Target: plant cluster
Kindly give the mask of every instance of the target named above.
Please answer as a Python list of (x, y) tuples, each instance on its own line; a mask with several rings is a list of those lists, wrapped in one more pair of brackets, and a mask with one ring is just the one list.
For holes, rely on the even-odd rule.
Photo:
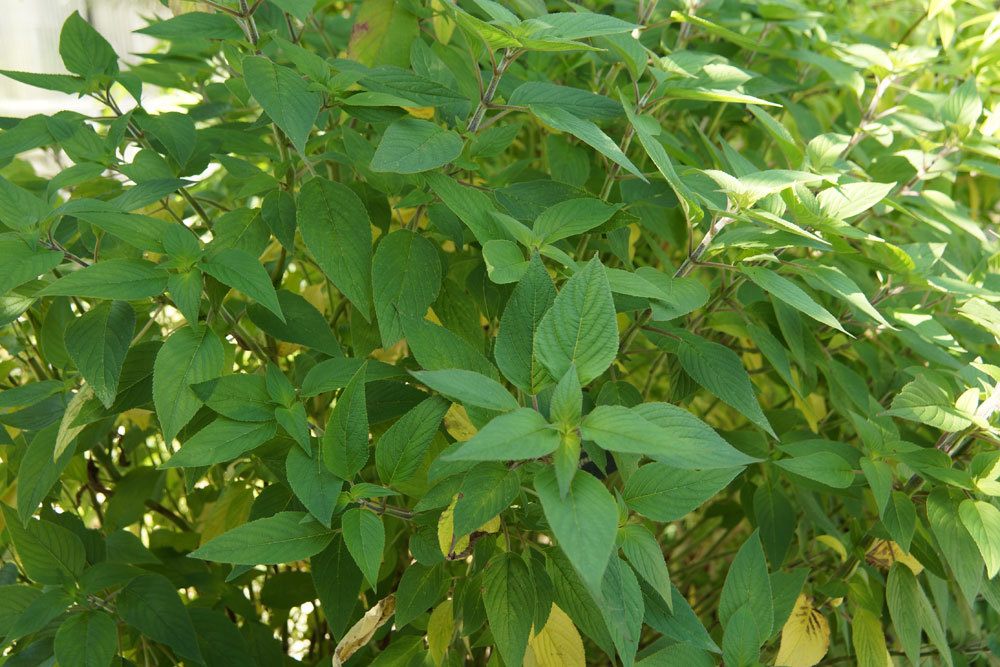
[[(223, 0), (170, 3), (175, 14), (140, 30), (165, 45), (125, 69), (109, 43), (77, 13), (65, 21), (58, 46), (67, 74), (2, 71), (4, 77), (99, 102), (96, 116), (69, 111), (0, 121), (0, 633), (4, 666), (227, 665), (521, 666), (995, 665), (1000, 654), (1000, 460), (999, 441), (1000, 216), (1000, 12), (982, 0), (831, 2), (827, 0), (424, 0)], [(60, 165), (52, 174), (35, 168), (38, 154)]]

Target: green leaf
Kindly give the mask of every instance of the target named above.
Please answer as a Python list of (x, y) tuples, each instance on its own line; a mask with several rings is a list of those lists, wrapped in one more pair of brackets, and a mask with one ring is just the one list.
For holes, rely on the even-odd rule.
[(523, 252), (519, 246), (512, 241), (504, 240), (488, 240), (483, 247), (483, 257), (490, 280), (498, 284), (506, 284), (518, 282), (528, 269), (529, 262), (525, 260)]
[(811, 264), (803, 271), (802, 276), (810, 286), (829, 293), (845, 300), (855, 309), (864, 313), (880, 324), (891, 329), (896, 329), (873, 306), (858, 286), (839, 269), (835, 267)]
[(983, 102), (977, 89), (975, 77), (971, 77), (947, 96), (941, 113), (944, 121), (957, 126), (966, 134), (974, 128), (983, 112)]
[[(0, 222), (13, 229), (22, 230), (28, 229), (49, 215), (51, 209), (44, 202), (32, 193), (0, 176)], [(8, 243), (13, 243), (13, 238), (8, 236)]]
[(893, 183), (859, 182), (842, 184), (824, 190), (817, 195), (816, 199), (823, 213), (839, 220), (845, 220), (866, 211), (886, 198), (897, 184)]
[(383, 347), (387, 349), (400, 340), (404, 335), (400, 317), (422, 318), (439, 293), (441, 285), (441, 264), (436, 246), (419, 234), (402, 228), (391, 233), (378, 244), (372, 263), (372, 285), (375, 310)]
[(610, 160), (641, 180), (646, 181), (645, 177), (639, 169), (632, 163), (613, 140), (591, 121), (581, 118), (558, 106), (542, 104), (531, 104), (530, 109), (542, 122), (561, 132), (566, 132), (576, 137), (599, 152)]
[(662, 549), (655, 537), (646, 527), (636, 524), (629, 524), (622, 528), (619, 534), (619, 541), (623, 552), (629, 563), (638, 575), (648, 583), (670, 609), (672, 607), (672, 597), (670, 577)]
[(284, 323), (285, 318), (270, 278), (263, 266), (257, 259), (245, 251), (237, 248), (224, 248), (208, 256), (201, 265), (202, 270), (222, 283), (240, 291), (258, 302), (274, 314)]
[(181, 448), (162, 465), (163, 468), (180, 467), (190, 468), (228, 462), (256, 448), (271, 439), (276, 434), (276, 425), (274, 421), (262, 422), (253, 422), (235, 421), (220, 417), (196, 433), (183, 443)]
[(303, 240), (325, 275), (358, 309), (366, 320), (371, 309), (371, 246), (372, 240), (371, 223), (364, 205), (355, 193), (344, 185), (315, 177), (302, 186), (297, 202), (297, 221)]
[(48, 585), (63, 585), (76, 581), (84, 569), (86, 556), (83, 544), (78, 536), (66, 528), (44, 520), (29, 520), (23, 525), (15, 511), (0, 503), (3, 514), (6, 530), (25, 574), (31, 581)]
[(0, 296), (4, 295), (25, 283), (35, 279), (60, 265), (63, 261), (63, 254), (57, 251), (51, 251), (40, 249), (13, 235), (0, 235)]
[(532, 259), (527, 271), (515, 287), (501, 317), (494, 352), (497, 365), (506, 378), (521, 390), (535, 395), (545, 383), (547, 374), (536, 353), (536, 333), (544, 315), (552, 305), (556, 297), (556, 290), (539, 256), (535, 255)]
[(196, 129), (194, 121), (188, 114), (176, 112), (167, 112), (154, 115), (142, 114), (135, 116), (142, 130), (161, 144), (165, 149), (167, 154), (175, 160), (180, 167), (185, 166), (193, 153), (197, 139)]
[(168, 645), (178, 656), (202, 663), (202, 656), (196, 638), (194, 626), (173, 584), (164, 576), (157, 574), (143, 574), (128, 583), (116, 598), (117, 613), (123, 621), (154, 641)]
[(846, 488), (852, 484), (854, 479), (854, 473), (849, 463), (841, 457), (830, 452), (816, 452), (775, 461), (776, 465), (790, 472), (835, 488)]
[(308, 19), (316, 3), (315, 0), (270, 0), (270, 2), (295, 17), (304, 23)]
[(347, 549), (342, 536), (338, 532), (324, 550), (310, 559), (310, 573), (318, 596), (324, 610), (324, 615), (330, 625), (331, 633), (334, 638), (341, 639), (358, 602), (358, 595), (363, 582), (363, 576)]
[(412, 478), (417, 472), (445, 414), (449, 407), (449, 403), (439, 397), (432, 397), (423, 401), (406, 413), (379, 438), (375, 453), (376, 469), (382, 482), (392, 487), (396, 487)]
[(82, 95), (87, 92), (87, 81), (80, 77), (62, 74), (35, 73), (10, 70), (0, 70), (1, 75), (23, 84), (39, 88), (71, 94)]
[(78, 11), (74, 11), (63, 24), (59, 41), (59, 52), (67, 70), (88, 79), (103, 75), (113, 76), (118, 73), (117, 55), (106, 39), (102, 36), (84, 19), (80, 15)]
[(944, 388), (922, 373), (905, 386), (893, 399), (890, 410), (886, 411), (886, 414), (924, 423), (946, 432), (957, 432), (972, 424), (969, 414), (957, 407)]
[(789, 280), (772, 271), (760, 267), (742, 266), (740, 270), (756, 284), (771, 295), (819, 322), (843, 332), (844, 330), (837, 319), (824, 308), (817, 303), (803, 290)]
[(353, 508), (346, 511), (342, 517), (341, 524), (345, 543), (348, 550), (374, 591), (377, 585), (379, 568), (382, 561), (382, 554), (385, 544), (385, 531), (381, 519), (372, 512), (359, 508)]
[(702, 209), (690, 187), (679, 177), (673, 163), (666, 150), (656, 137), (662, 131), (659, 125), (651, 116), (636, 116), (631, 106), (626, 103), (624, 109), (630, 123), (634, 129), (641, 145), (656, 167), (674, 192), (680, 202), (686, 217), (690, 220), (699, 220), (702, 216)]
[(418, 19), (411, 11), (408, 4), (399, 0), (366, 0), (360, 4), (348, 46), (347, 54), (351, 59), (366, 65), (396, 65), (402, 67), (409, 66), (410, 46), (419, 34)]
[(369, 460), (369, 428), (366, 401), (365, 376), (368, 368), (363, 364), (358, 370), (341, 393), (330, 414), (322, 440), (322, 453), (327, 466), (338, 478), (351, 481)]
[(564, 39), (575, 40), (599, 36), (632, 32), (637, 26), (614, 16), (583, 11), (545, 14), (528, 22), (546, 27), (546, 34)]
[(442, 458), (446, 460), (457, 461), (502, 461), (540, 458), (553, 452), (559, 446), (559, 435), (537, 411), (529, 408), (519, 408), (511, 412), (496, 417), (470, 439)]
[(211, 13), (193, 11), (180, 14), (165, 20), (155, 22), (136, 31), (154, 38), (166, 40), (220, 39), (243, 39), (245, 35), (233, 18), (221, 12)]
[(642, 592), (634, 572), (616, 555), (612, 555), (605, 571), (601, 585), (601, 610), (615, 646), (623, 665), (629, 666), (633, 665), (640, 637), (644, 612)]
[(144, 299), (162, 294), (167, 284), (167, 273), (159, 267), (148, 261), (135, 259), (108, 259), (91, 265), (64, 276), (43, 289), (39, 294), (45, 296), (71, 296), (129, 301)]
[(118, 649), (118, 636), (116, 623), (112, 617), (103, 611), (87, 611), (69, 616), (59, 627), (54, 640), (54, 652), (59, 665), (67, 667), (106, 667), (111, 664)]
[(75, 454), (75, 447), (66, 447), (58, 456), (54, 456), (60, 427), (54, 424), (44, 429), (38, 431), (30, 441), (21, 459), (17, 474), (16, 500), (18, 517), (24, 525), (50, 492)]
[(342, 357), (343, 353), (337, 339), (324, 316), (311, 304), (300, 295), (284, 290), (277, 290), (277, 299), (285, 319), (281, 321), (270, 311), (259, 304), (250, 304), (247, 312), (252, 322), (267, 333), (278, 339), (306, 346), (331, 357)]
[[(758, 487), (753, 496), (753, 505), (754, 515), (764, 549), (772, 567), (777, 568), (783, 563), (794, 538), (798, 519), (795, 509), (775, 481)], [(776, 615), (776, 624), (780, 620)]]
[(702, 307), (711, 298), (708, 291), (697, 279), (672, 277), (650, 267), (640, 267), (634, 272), (608, 268), (607, 272), (612, 292), (650, 299), (651, 312), (655, 320), (666, 321), (678, 318)]
[(109, 409), (114, 401), (125, 356), (130, 345), (135, 323), (135, 314), (130, 304), (120, 301), (101, 303), (73, 321), (67, 328), (65, 338), (67, 351), (82, 375), (102, 403)]
[(774, 614), (771, 587), (764, 554), (758, 533), (754, 532), (743, 544), (729, 568), (723, 588), (719, 604), (719, 617), (727, 635), (731, 634), (730, 623), (734, 622), (736, 633), (746, 631), (746, 625), (735, 623), (739, 613), (749, 613), (750, 627), (753, 631), (753, 636), (741, 638), (740, 645), (753, 645), (755, 649), (760, 648), (771, 634)]
[(190, 387), (194, 384), (214, 378), (222, 373), (224, 365), (224, 348), (217, 335), (208, 327), (196, 328), (187, 326), (175, 331), (157, 353), (152, 376), (152, 396), (160, 426), (166, 441), (171, 442), (183, 426), (187, 424), (198, 410), (202, 403)]
[(753, 387), (738, 355), (726, 347), (693, 335), (684, 335), (677, 349), (678, 360), (685, 372), (701, 385), (724, 402), (734, 408), (755, 424), (774, 436), (774, 431), (763, 413), (755, 396)]
[(959, 518), (975, 542), (986, 566), (986, 574), (988, 579), (992, 579), (1000, 570), (1000, 511), (994, 506), (984, 501), (976, 501), (968, 499), (962, 501), (959, 507)]
[(866, 609), (857, 609), (852, 615), (852, 644), (858, 659), (858, 667), (883, 667), (887, 664), (886, 655), (888, 651), (886, 646), (885, 635), (879, 618)]
[(548, 244), (587, 232), (603, 224), (615, 214), (618, 208), (607, 204), (600, 200), (591, 198), (580, 198), (563, 201), (548, 208), (539, 215), (532, 227), (532, 231), (542, 244)]
[(453, 161), (461, 154), (464, 142), (458, 134), (428, 121), (418, 119), (407, 116), (395, 122), (387, 128), (375, 153), (371, 163), (371, 169), (376, 172), (385, 172), (401, 174), (412, 174), (430, 170), (447, 164)]
[(643, 455), (678, 468), (697, 469), (730, 468), (746, 465), (757, 461), (732, 447), (703, 422), (683, 409), (664, 403), (646, 403), (631, 409), (620, 406), (599, 406), (585, 417), (581, 425), (581, 432), (584, 438), (595, 442), (605, 449)]
[(519, 405), (516, 399), (498, 382), (487, 376), (471, 371), (455, 369), (432, 371), (410, 371), (412, 375), (419, 381), (432, 389), (445, 396), (469, 406), (475, 406), (501, 412), (507, 412), (518, 409)]
[(903, 550), (908, 552), (914, 535), (917, 523), (917, 513), (913, 502), (904, 492), (895, 491), (890, 495), (890, 500), (881, 514), (882, 522), (893, 539)]
[(545, 468), (535, 476), (534, 485), (540, 499), (545, 516), (555, 536), (557, 543), (592, 591), (599, 591), (607, 564), (613, 550), (618, 521), (617, 507), (613, 498), (604, 486), (590, 474), (580, 473), (575, 475), (566, 497), (561, 497), (554, 471), (550, 468)]
[(537, 357), (554, 378), (561, 378), (572, 364), (576, 368), (581, 385), (585, 385), (603, 373), (614, 360), (618, 349), (618, 331), (613, 301), (604, 268), (596, 256), (573, 275), (562, 288), (537, 328), (534, 346)]
[(501, 553), (490, 560), (486, 567), (483, 580), (484, 589), (483, 599), (491, 633), (506, 664), (517, 665), (522, 664), (532, 625), (532, 615), (527, 612), (535, 607), (535, 592), (530, 572), (523, 559), (511, 553)]
[(5, 648), (11, 643), (23, 637), (37, 633), (67, 610), (73, 599), (64, 591), (57, 589), (52, 589), (45, 592), (33, 599), (13, 623), (4, 643)]
[(744, 468), (735, 468), (697, 471), (685, 470), (658, 463), (651, 463), (639, 467), (627, 480), (623, 493), (623, 498), (627, 505), (644, 516), (656, 521), (667, 522), (682, 518), (726, 487)]
[(197, 397), (215, 412), (231, 420), (251, 422), (271, 421), (273, 417), (274, 402), (267, 390), (265, 378), (259, 375), (251, 375), (244, 372), (226, 375), (193, 385), (192, 389)]
[(315, 518), (323, 525), (329, 528), (343, 484), (342, 480), (333, 475), (326, 466), (319, 451), (308, 454), (299, 447), (290, 447), (285, 462), (285, 469), (289, 484), (296, 496)]
[(508, 508), (520, 490), (520, 480), (518, 474), (501, 464), (485, 463), (473, 467), (464, 477), (453, 512), (454, 534), (457, 537), (468, 535)]
[(432, 172), (424, 176), (431, 189), (456, 216), (469, 228), (476, 240), (483, 244), (490, 240), (507, 238), (508, 234), (504, 231), (494, 216), (496, 208), (485, 194), (473, 188), (461, 185), (451, 178), (442, 174)]
[(247, 88), (271, 119), (288, 137), (300, 153), (305, 153), (307, 140), (321, 108), (322, 99), (319, 94), (310, 90), (308, 84), (293, 70), (275, 63), (263, 56), (247, 56), (241, 61)]
[(284, 511), (266, 518), (258, 519), (236, 527), (209, 541), (191, 553), (189, 557), (210, 561), (241, 564), (278, 564), (296, 561), (311, 557), (323, 550), (332, 539), (333, 533), (303, 512)]
[(546, 81), (527, 81), (516, 88), (509, 97), (508, 104), (515, 106), (527, 106), (535, 104), (560, 107), (578, 116), (596, 121), (614, 119), (621, 116), (622, 108), (620, 104), (610, 98), (578, 88), (559, 85)]
[(920, 630), (924, 630), (947, 664), (952, 664), (949, 644), (936, 611), (924, 592), (912, 571), (905, 565), (895, 562), (890, 570), (886, 587), (886, 599), (892, 620), (907, 657), (915, 664), (919, 664), (921, 643)]
[(401, 577), (396, 591), (397, 603), (395, 625), (398, 629), (404, 627), (430, 607), (436, 604), (447, 591), (449, 580), (444, 569), (440, 566), (429, 567), (415, 563), (408, 566)]

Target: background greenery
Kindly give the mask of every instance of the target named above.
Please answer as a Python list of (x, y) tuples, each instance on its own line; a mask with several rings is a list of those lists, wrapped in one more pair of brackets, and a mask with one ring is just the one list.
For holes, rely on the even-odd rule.
[[(997, 239), (1000, 14), (989, 2), (940, 0), (849, 3), (802, 0), (583, 2), (448, 0), (169, 2), (177, 15), (143, 29), (166, 45), (124, 72), (109, 44), (78, 14), (66, 20), (58, 47), (68, 74), (2, 73), (25, 84), (97, 99), (107, 111), (94, 119), (72, 112), (0, 121), (0, 472), (4, 554), (0, 577), (3, 665), (504, 665), (988, 665), (1000, 655), (1000, 464), (995, 415), (1000, 407), (1000, 258)], [(183, 91), (197, 100), (174, 111), (147, 114), (141, 102), (153, 87)], [(28, 158), (42, 150), (59, 161), (59, 173), (36, 175)]]

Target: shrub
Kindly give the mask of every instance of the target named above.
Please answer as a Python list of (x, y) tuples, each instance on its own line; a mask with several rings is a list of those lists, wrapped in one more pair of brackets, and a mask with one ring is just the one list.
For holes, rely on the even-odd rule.
[[(100, 101), (97, 118), (69, 111), (4, 121), (0, 139), (0, 329), (4, 350), (0, 405), (5, 563), (0, 570), (0, 626), (9, 665), (207, 664), (520, 665), (995, 664), (1000, 606), (1000, 467), (994, 416), (1000, 406), (997, 139), (996, 16), (975, 3), (897, 1), (879, 8), (808, 0), (584, 3), (416, 0), (207, 2), (140, 30), (168, 45), (126, 70), (103, 37), (75, 13), (64, 25), (58, 47), (69, 74), (3, 73), (20, 82)], [(21, 153), (44, 149), (60, 167), (43, 178)], [(153, 86), (185, 92), (177, 111), (168, 97), (145, 103)]]

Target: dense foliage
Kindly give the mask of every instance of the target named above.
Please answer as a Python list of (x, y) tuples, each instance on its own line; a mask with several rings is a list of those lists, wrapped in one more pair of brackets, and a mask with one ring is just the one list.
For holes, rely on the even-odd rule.
[[(4, 561), (0, 571), (0, 628), (6, 665), (395, 665), (904, 665), (997, 665), (1000, 618), (1000, 462), (995, 415), (1000, 407), (998, 203), (1000, 13), (981, 0), (890, 0), (876, 4), (799, 0), (617, 1), (365, 0), (171, 2), (175, 16), (142, 29), (165, 45), (126, 70), (107, 41), (76, 13), (65, 22), (58, 47), (68, 74), (2, 73), (24, 83), (100, 101), (97, 118), (70, 111), (2, 121), (0, 136), (0, 468)], [(181, 92), (180, 104), (152, 96), (154, 88)]]

